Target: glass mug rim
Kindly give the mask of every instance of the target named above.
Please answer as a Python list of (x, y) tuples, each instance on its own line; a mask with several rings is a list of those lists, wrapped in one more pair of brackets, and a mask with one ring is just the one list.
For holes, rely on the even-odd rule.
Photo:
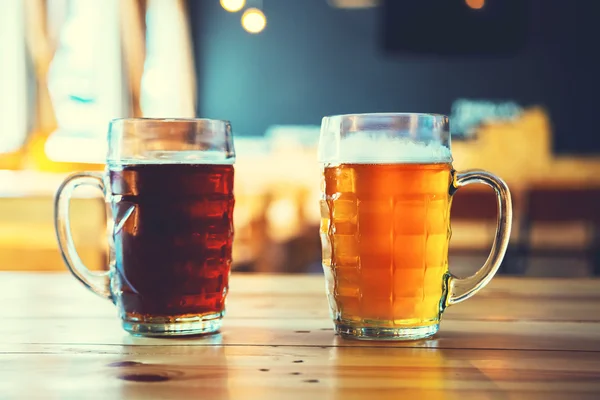
[(153, 117), (120, 117), (118, 118), (114, 118), (109, 121), (109, 126), (114, 123), (121, 122), (154, 122), (171, 123), (175, 122), (182, 123), (209, 122), (218, 122), (229, 125), (231, 124), (229, 120), (218, 119), (208, 118), (183, 118), (177, 117), (173, 118)]
[(339, 118), (358, 117), (382, 117), (386, 118), (397, 117), (423, 117), (440, 118), (444, 118), (449, 119), (448, 115), (436, 113), (429, 113), (407, 112), (376, 112), (374, 113), (357, 113), (335, 114), (323, 117), (323, 119)]
[(236, 155), (230, 121), (206, 118), (117, 118), (109, 121), (107, 138), (108, 144), (107, 153), (105, 161), (107, 165), (120, 164), (204, 164), (235, 165)]

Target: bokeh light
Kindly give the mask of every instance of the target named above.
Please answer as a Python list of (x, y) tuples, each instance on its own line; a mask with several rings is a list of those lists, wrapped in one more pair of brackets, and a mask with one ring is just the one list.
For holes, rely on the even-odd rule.
[(227, 11), (232, 12), (237, 12), (239, 11), (245, 6), (246, 0), (220, 0), (220, 3), (223, 8)]
[(478, 10), (484, 7), (485, 3), (485, 0), (465, 0), (466, 5), (470, 8), (473, 9)]
[(260, 32), (265, 29), (266, 23), (266, 18), (264, 14), (261, 10), (254, 8), (249, 8), (243, 13), (241, 21), (243, 27), (247, 32), (255, 34)]

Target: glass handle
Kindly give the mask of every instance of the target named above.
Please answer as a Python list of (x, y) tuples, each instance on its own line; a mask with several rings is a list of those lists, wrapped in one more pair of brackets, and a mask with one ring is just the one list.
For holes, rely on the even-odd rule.
[(452, 190), (456, 191), (460, 188), (469, 184), (476, 183), (484, 184), (494, 189), (496, 196), (498, 208), (497, 221), (497, 227), (493, 244), (489, 255), (485, 263), (474, 275), (464, 278), (460, 278), (450, 274), (448, 281), (448, 292), (447, 305), (452, 305), (463, 301), (471, 297), (488, 284), (499, 268), (505, 254), (508, 246), (512, 222), (512, 205), (510, 192), (505, 182), (498, 177), (488, 172), (475, 170), (457, 174)]
[(56, 195), (54, 207), (55, 228), (59, 247), (62, 256), (67, 266), (73, 275), (89, 289), (100, 296), (110, 300), (112, 297), (110, 289), (110, 271), (100, 272), (92, 272), (84, 265), (75, 248), (70, 227), (69, 207), (71, 198), (74, 191), (77, 187), (87, 185), (100, 189), (105, 196), (106, 194), (102, 176), (98, 173), (83, 172), (71, 175), (65, 180), (59, 188)]

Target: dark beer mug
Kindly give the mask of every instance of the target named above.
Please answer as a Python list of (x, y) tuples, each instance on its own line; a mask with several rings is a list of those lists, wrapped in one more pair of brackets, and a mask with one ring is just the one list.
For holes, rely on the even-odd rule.
[[(214, 333), (220, 329), (224, 313), (232, 256), (234, 194), (233, 189), (235, 155), (230, 124), (225, 121), (202, 119), (118, 119), (109, 125), (107, 166), (104, 174), (85, 172), (75, 174), (66, 179), (57, 192), (55, 203), (55, 224), (59, 247), (67, 267), (88, 289), (113, 302), (118, 308), (124, 329), (133, 334), (149, 336), (170, 336)], [(109, 218), (109, 265), (107, 272), (91, 272), (82, 262), (76, 251), (69, 225), (69, 204), (73, 190), (82, 184), (100, 188), (106, 199)]]

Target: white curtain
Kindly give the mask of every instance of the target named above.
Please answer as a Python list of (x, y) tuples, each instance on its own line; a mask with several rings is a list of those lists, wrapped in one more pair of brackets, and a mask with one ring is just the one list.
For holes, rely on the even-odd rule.
[(2, 57), (0, 64), (0, 154), (18, 150), (25, 142), (27, 135), (27, 99), (26, 76), (26, 52), (24, 18), (24, 3), (20, 0), (3, 1), (0, 13), (0, 53)]
[(191, 36), (185, 0), (148, 0), (146, 16), (146, 58), (141, 85), (141, 107), (144, 117), (176, 117), (183, 118), (195, 116), (196, 91), (193, 52)]
[[(109, 120), (116, 117), (134, 116), (183, 118), (195, 116), (196, 96), (196, 83), (193, 50), (186, 0), (11, 0), (2, 2), (0, 13), (0, 124), (0, 155), (23, 147), (28, 139), (34, 138), (35, 146), (27, 148), (39, 156), (38, 152), (51, 161), (103, 163), (106, 152), (106, 131)], [(31, 58), (35, 73), (37, 87), (35, 91), (34, 131), (28, 132), (27, 105), (27, 53)]]
[(119, 0), (90, 1), (86, 0), (70, 0), (68, 4), (69, 8), (65, 22), (61, 25), (57, 48), (48, 73), (48, 85), (58, 125), (57, 129), (48, 139), (46, 146), (46, 153), (50, 159), (57, 161), (103, 162), (106, 154), (106, 133), (108, 121), (114, 118), (126, 116), (129, 112), (124, 95), (124, 82), (122, 68), (119, 16)]

